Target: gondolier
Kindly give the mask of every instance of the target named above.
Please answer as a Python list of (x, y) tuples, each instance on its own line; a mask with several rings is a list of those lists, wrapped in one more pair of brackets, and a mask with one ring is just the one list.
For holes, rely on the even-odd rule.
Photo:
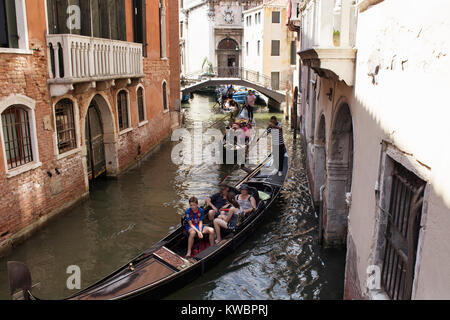
[[(275, 116), (272, 116), (267, 129), (267, 133), (270, 134), (272, 133), (272, 152), (274, 156), (275, 164), (275, 168), (278, 168), (278, 175), (281, 176), (283, 171), (284, 163), (284, 159), (286, 151), (285, 142), (284, 144), (282, 125)], [(275, 148), (277, 148), (278, 157), (276, 157)]]

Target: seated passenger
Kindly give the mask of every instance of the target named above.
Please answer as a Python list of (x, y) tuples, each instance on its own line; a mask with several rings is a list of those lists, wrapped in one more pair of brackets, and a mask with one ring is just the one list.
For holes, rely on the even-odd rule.
[(244, 215), (250, 214), (252, 212), (256, 210), (256, 200), (249, 192), (249, 187), (247, 184), (243, 184), (240, 188), (241, 193), (236, 196), (236, 200), (240, 206), (241, 209)]
[(238, 218), (241, 213), (240, 207), (235, 198), (236, 195), (232, 192), (229, 192), (227, 196), (227, 208), (222, 209), (219, 216), (214, 220), (214, 225), (215, 231), (217, 235), (216, 243), (221, 242), (221, 228), (227, 229), (231, 229), (237, 226)]
[(220, 185), (220, 190), (221, 191), (215, 194), (210, 197), (206, 198), (205, 203), (205, 204), (211, 208), (208, 212), (208, 219), (211, 221), (220, 214), (220, 209), (227, 204), (227, 195), (229, 191), (229, 187), (227, 185), (224, 184)]
[(199, 239), (203, 239), (203, 234), (209, 234), (209, 240), (211, 245), (213, 245), (215, 236), (214, 233), (214, 229), (210, 227), (203, 227), (204, 211), (198, 207), (198, 199), (195, 197), (191, 197), (189, 201), (190, 208), (186, 210), (185, 214), (186, 228), (189, 236), (188, 241), (188, 247), (186, 257), (191, 257), (191, 252), (195, 237), (196, 235)]
[(241, 144), (248, 143), (250, 139), (250, 131), (248, 127), (248, 124), (246, 120), (241, 119), (239, 126), (241, 130), (238, 137), (239, 137), (239, 141)]

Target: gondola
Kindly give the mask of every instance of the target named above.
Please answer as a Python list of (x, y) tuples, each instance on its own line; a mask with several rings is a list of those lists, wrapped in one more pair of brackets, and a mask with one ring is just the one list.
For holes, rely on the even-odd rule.
[[(187, 247), (187, 236), (185, 232), (184, 217), (178, 228), (152, 247), (145, 251), (105, 278), (65, 299), (68, 300), (108, 300), (131, 299), (160, 299), (199, 277), (208, 270), (216, 266), (218, 262), (234, 250), (253, 234), (257, 226), (268, 212), (269, 208), (278, 196), (287, 176), (288, 166), (288, 154), (284, 158), (284, 170), (280, 177), (277, 170), (272, 168), (273, 160), (271, 154), (255, 168), (250, 171), (232, 190), (236, 191), (244, 183), (250, 187), (250, 191), (257, 201), (257, 209), (246, 217), (232, 230), (223, 230), (221, 243), (210, 246), (207, 239), (197, 239), (193, 249), (196, 256), (189, 258), (184, 257)], [(8, 262), (8, 273), (10, 284), (11, 294), (18, 292), (14, 295), (17, 300), (19, 294), (22, 299), (40, 300), (31, 293), (31, 276), (27, 267), (22, 262)]]

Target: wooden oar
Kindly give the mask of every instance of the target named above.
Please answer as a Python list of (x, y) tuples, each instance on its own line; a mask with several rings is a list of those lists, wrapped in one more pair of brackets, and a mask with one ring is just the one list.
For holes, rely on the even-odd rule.
[(251, 173), (235, 186), (238, 190), (240, 186), (246, 182), (251, 178), (255, 176), (266, 163), (270, 160), (271, 154), (264, 160), (264, 161), (253, 170), (252, 171)]
[(206, 128), (207, 129), (211, 128), (211, 127), (220, 122), (224, 120), (231, 115), (227, 114), (226, 116), (214, 122), (213, 124)]
[(227, 178), (228, 178), (238, 165), (239, 164), (235, 164), (228, 174), (219, 182), (219, 185), (223, 183), (226, 179)]

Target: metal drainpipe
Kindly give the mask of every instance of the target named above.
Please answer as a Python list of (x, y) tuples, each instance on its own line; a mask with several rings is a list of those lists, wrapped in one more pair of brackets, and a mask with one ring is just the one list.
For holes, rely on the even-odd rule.
[(319, 244), (322, 245), (322, 241), (323, 225), (323, 193), (325, 188), (325, 184), (320, 187), (320, 194), (319, 213)]

